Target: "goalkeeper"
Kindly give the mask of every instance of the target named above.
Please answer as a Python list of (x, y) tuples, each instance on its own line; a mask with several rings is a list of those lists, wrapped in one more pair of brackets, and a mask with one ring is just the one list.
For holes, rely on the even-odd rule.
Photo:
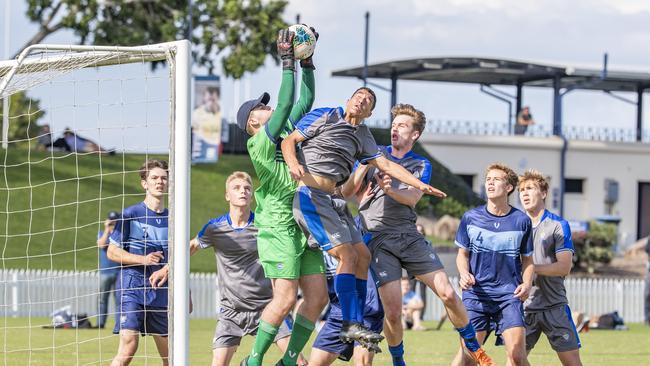
[(313, 331), (315, 322), (327, 303), (327, 289), (324, 274), (324, 261), (321, 251), (308, 248), (304, 236), (294, 220), (292, 209), (293, 198), (297, 185), (291, 178), (288, 168), (281, 154), (280, 143), (294, 128), (294, 123), (310, 110), (314, 99), (314, 65), (311, 57), (301, 61), (302, 77), (299, 100), (292, 106), (294, 95), (294, 69), (295, 65), (291, 33), (288, 29), (280, 30), (277, 45), (278, 53), (282, 60), (282, 78), (276, 111), (268, 106), (270, 98), (269, 93), (263, 93), (259, 98), (244, 102), (237, 113), (237, 125), (251, 136), (247, 143), (247, 149), (260, 182), (254, 194), (257, 204), (255, 221), (258, 228), (258, 251), (265, 275), (273, 282), (273, 297), (262, 313), (256, 338), (251, 352), (240, 365), (261, 366), (265, 353), (273, 342), (280, 326), (296, 303), (298, 286), (302, 289), (304, 300), (298, 310), (287, 349), (283, 357), (276, 365), (295, 366), (297, 358)]

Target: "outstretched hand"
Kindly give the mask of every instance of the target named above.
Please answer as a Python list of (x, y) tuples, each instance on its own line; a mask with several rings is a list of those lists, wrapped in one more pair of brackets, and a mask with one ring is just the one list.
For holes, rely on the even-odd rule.
[(419, 188), (422, 192), (426, 194), (431, 195), (438, 197), (443, 198), (447, 197), (447, 194), (442, 191), (427, 184), (422, 184)]
[(278, 55), (282, 61), (283, 70), (294, 70), (294, 55), (293, 42), (294, 34), (290, 30), (285, 28), (279, 31), (278, 38), (276, 43)]

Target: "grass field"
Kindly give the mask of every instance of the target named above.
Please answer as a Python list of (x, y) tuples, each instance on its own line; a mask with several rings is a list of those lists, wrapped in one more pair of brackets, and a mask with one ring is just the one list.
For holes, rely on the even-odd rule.
[[(85, 364), (108, 365), (117, 348), (117, 338), (108, 330), (91, 329), (87, 330), (61, 330), (41, 329), (40, 325), (49, 323), (47, 318), (32, 319), (32, 328), (26, 328), (28, 324), (25, 319), (5, 318), (0, 324), (0, 366), (43, 365), (80, 365)], [(647, 346), (647, 342), (650, 337), (650, 328), (639, 324), (632, 324), (629, 331), (591, 331), (581, 335), (583, 347), (581, 352), (584, 365), (628, 366), (633, 365), (647, 365), (650, 358), (650, 350)], [(440, 331), (406, 332), (405, 342), (408, 365), (449, 365), (457, 350), (458, 344), (455, 331), (448, 325)], [(211, 357), (211, 343), (215, 322), (210, 320), (192, 320), (190, 326), (190, 365), (209, 365)], [(543, 336), (529, 359), (532, 365), (557, 365), (559, 362)], [(137, 358), (131, 365), (160, 365), (153, 340), (149, 338), (142, 338)], [(234, 358), (232, 365), (237, 364), (251, 348), (253, 337), (246, 337)], [(488, 345), (487, 349), (502, 366), (505, 362), (503, 348)], [(390, 366), (391, 362), (384, 343), (384, 353), (377, 355), (375, 365)], [(276, 348), (272, 348), (265, 362), (271, 365), (281, 356)], [(309, 354), (310, 342), (304, 354)], [(334, 364), (341, 365), (346, 364), (339, 361)]]
[[(113, 156), (83, 155), (65, 155), (58, 152), (52, 160), (49, 153), (42, 153), (21, 149), (10, 149), (0, 151), (0, 164), (4, 165), (0, 172), (0, 268), (92, 270), (97, 268), (98, 256), (95, 241), (108, 210), (120, 210), (142, 200), (144, 195), (139, 183), (137, 170), (144, 160), (146, 155), (130, 154)], [(226, 156), (217, 164), (193, 165), (191, 176), (191, 232), (194, 236), (209, 219), (225, 213), (227, 206), (223, 198), (225, 179), (234, 170), (248, 171), (255, 178), (250, 160), (247, 156), (239, 155)], [(215, 271), (214, 254), (202, 250), (191, 261), (191, 271), (210, 272)]]

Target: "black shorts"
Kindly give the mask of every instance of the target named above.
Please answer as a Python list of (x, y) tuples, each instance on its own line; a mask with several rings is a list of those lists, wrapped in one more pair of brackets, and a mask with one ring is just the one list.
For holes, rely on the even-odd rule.
[(400, 279), (402, 276), (402, 267), (406, 270), (409, 276), (415, 276), (437, 271), (445, 268), (432, 247), (420, 233), (373, 233), (368, 245), (370, 251), (372, 256), (371, 267), (377, 278), (378, 286)]

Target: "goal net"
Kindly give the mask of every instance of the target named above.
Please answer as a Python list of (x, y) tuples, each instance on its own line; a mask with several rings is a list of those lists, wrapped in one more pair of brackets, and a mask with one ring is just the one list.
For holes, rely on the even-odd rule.
[[(121, 322), (116, 304), (121, 300), (113, 279), (121, 275), (120, 266), (105, 260), (102, 236), (110, 211), (121, 213), (125, 208), (143, 201), (145, 194), (138, 170), (147, 159), (167, 160), (169, 164), (169, 191), (167, 195), (169, 248), (166, 260), (170, 263), (169, 296), (169, 359), (173, 365), (187, 365), (188, 322), (189, 154), (190, 133), (189, 114), (189, 42), (179, 41), (140, 47), (114, 47), (37, 45), (29, 47), (14, 60), (0, 61), (0, 98), (7, 101), (2, 108), (2, 148), (0, 152), (0, 317), (0, 365), (108, 365), (118, 351), (119, 337), (113, 333), (116, 322)], [(133, 364), (160, 364), (160, 357), (152, 337), (141, 338)]]

